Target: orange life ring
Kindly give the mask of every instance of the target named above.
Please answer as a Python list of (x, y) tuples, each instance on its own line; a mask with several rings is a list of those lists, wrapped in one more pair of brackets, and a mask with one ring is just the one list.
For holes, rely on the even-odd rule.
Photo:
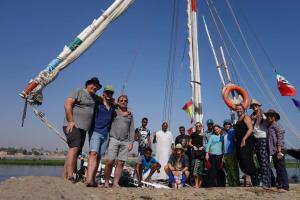
[(241, 102), (245, 109), (247, 109), (249, 105), (249, 96), (247, 92), (241, 87), (237, 85), (232, 84), (224, 87), (223, 92), (223, 98), (225, 103), (230, 109), (235, 110), (236, 105), (235, 107), (236, 102), (233, 101), (232, 98), (229, 97), (230, 93), (234, 92), (234, 91), (238, 93), (242, 97), (243, 101)]

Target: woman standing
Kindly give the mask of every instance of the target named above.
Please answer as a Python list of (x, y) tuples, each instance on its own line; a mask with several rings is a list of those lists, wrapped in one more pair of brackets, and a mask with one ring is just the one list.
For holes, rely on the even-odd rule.
[(208, 172), (208, 187), (214, 187), (225, 186), (221, 179), (222, 179), (223, 167), (223, 160), (224, 162), (223, 153), (223, 144), (224, 140), (222, 134), (222, 128), (218, 125), (214, 125), (213, 128), (213, 133), (209, 139), (208, 142), (205, 147), (206, 155), (205, 157), (208, 162), (208, 159), (211, 163), (211, 167)]
[(265, 115), (261, 109), (261, 105), (257, 100), (253, 99), (252, 99), (250, 103), (250, 107), (253, 111), (253, 112), (250, 116), (251, 119), (254, 127), (254, 143), (256, 154), (260, 168), (260, 172), (262, 177), (262, 187), (267, 190), (270, 189), (271, 185), (270, 160), (269, 160), (267, 140), (267, 132), (268, 124), (267, 119)]
[(195, 129), (196, 131), (191, 134), (189, 145), (191, 147), (192, 161), (192, 172), (194, 176), (195, 184), (195, 188), (200, 188), (202, 184), (202, 179), (201, 177), (203, 173), (204, 167), (204, 156), (205, 154), (203, 144), (203, 131), (202, 124), (199, 122), (198, 121), (195, 125)]
[(236, 111), (238, 119), (238, 120), (234, 126), (237, 142), (236, 149), (237, 157), (240, 168), (244, 174), (245, 174), (246, 178), (245, 186), (253, 186), (252, 184), (251, 177), (253, 177), (256, 173), (256, 168), (253, 159), (254, 140), (253, 135), (253, 129), (252, 122), (250, 118), (250, 117), (245, 114), (245, 109), (242, 104), (238, 104), (237, 106), (236, 104)]

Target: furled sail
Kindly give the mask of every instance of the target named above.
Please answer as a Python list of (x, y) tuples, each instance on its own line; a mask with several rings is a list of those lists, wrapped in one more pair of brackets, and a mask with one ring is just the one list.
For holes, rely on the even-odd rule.
[(38, 74), (38, 76), (29, 82), (26, 88), (21, 92), (20, 96), (26, 99), (30, 98), (30, 101), (34, 104), (42, 104), (42, 89), (54, 80), (58, 76), (59, 72), (65, 68), (75, 60), (87, 50), (103, 32), (107, 26), (125, 11), (131, 4), (135, 0), (117, 0), (97, 19), (96, 19), (76, 37), (72, 43), (64, 47), (62, 52), (54, 59), (50, 62), (46, 68)]
[(192, 95), (193, 107), (193, 111), (194, 115), (193, 116), (194, 122), (200, 122), (202, 123), (203, 116), (202, 111), (201, 90), (200, 73), (199, 65), (198, 44), (198, 38), (197, 17), (197, 7), (196, 0), (187, 0), (188, 4), (188, 10), (187, 8), (188, 18), (188, 24), (189, 34), (188, 38), (189, 44), (189, 53), (190, 63), (191, 79)]

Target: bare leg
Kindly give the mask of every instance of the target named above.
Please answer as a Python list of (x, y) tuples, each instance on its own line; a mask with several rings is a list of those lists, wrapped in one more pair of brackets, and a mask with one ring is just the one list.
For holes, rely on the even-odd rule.
[(151, 178), (153, 174), (154, 174), (156, 170), (159, 170), (157, 169), (161, 166), (157, 164), (153, 164), (153, 167), (152, 165), (151, 170), (149, 174), (145, 180), (145, 181), (150, 182), (151, 182)]
[(199, 179), (198, 181), (199, 177), (200, 176), (194, 176), (195, 182), (195, 188), (199, 188)]
[(142, 179), (142, 170), (143, 172), (142, 164), (137, 164), (136, 167), (136, 172), (138, 181), (138, 185), (140, 186)]
[(103, 186), (108, 187), (109, 187), (109, 180), (112, 170), (113, 165), (115, 161), (113, 160), (106, 160), (105, 173), (105, 185)]
[(89, 153), (88, 163), (88, 167), (87, 176), (86, 185), (96, 185), (95, 178), (97, 170), (99, 163), (100, 157), (97, 152), (96, 152), (93, 151)]
[(252, 176), (250, 176), (246, 174), (245, 173), (246, 177), (246, 186), (250, 187), (254, 186), (252, 184), (251, 177)]
[(67, 179), (68, 178), (67, 173), (67, 168), (68, 158), (66, 154), (64, 165), (62, 177), (65, 179)]
[(73, 177), (73, 174), (75, 170), (77, 161), (78, 155), (80, 151), (80, 148), (76, 147), (72, 147), (74, 148), (70, 148), (67, 154), (65, 162), (65, 166), (64, 168), (66, 171), (67, 172), (63, 174), (66, 175), (67, 178), (72, 177)]
[(198, 183), (199, 189), (202, 185), (202, 180), (201, 176), (198, 176)]
[(125, 162), (126, 161), (122, 161), (118, 160), (116, 166), (114, 177), (113, 186), (116, 187), (120, 187), (119, 182), (123, 169)]

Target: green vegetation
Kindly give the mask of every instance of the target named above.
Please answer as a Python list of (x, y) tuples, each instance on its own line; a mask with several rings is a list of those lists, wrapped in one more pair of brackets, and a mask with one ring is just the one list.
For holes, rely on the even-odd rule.
[(300, 163), (292, 162), (286, 162), (286, 168), (300, 168)]
[(0, 165), (38, 165), (55, 166), (63, 166), (64, 164), (64, 160), (39, 160), (21, 159), (0, 159)]
[(131, 167), (135, 167), (136, 165), (136, 160), (128, 160), (127, 162), (126, 160), (126, 165), (130, 166)]

